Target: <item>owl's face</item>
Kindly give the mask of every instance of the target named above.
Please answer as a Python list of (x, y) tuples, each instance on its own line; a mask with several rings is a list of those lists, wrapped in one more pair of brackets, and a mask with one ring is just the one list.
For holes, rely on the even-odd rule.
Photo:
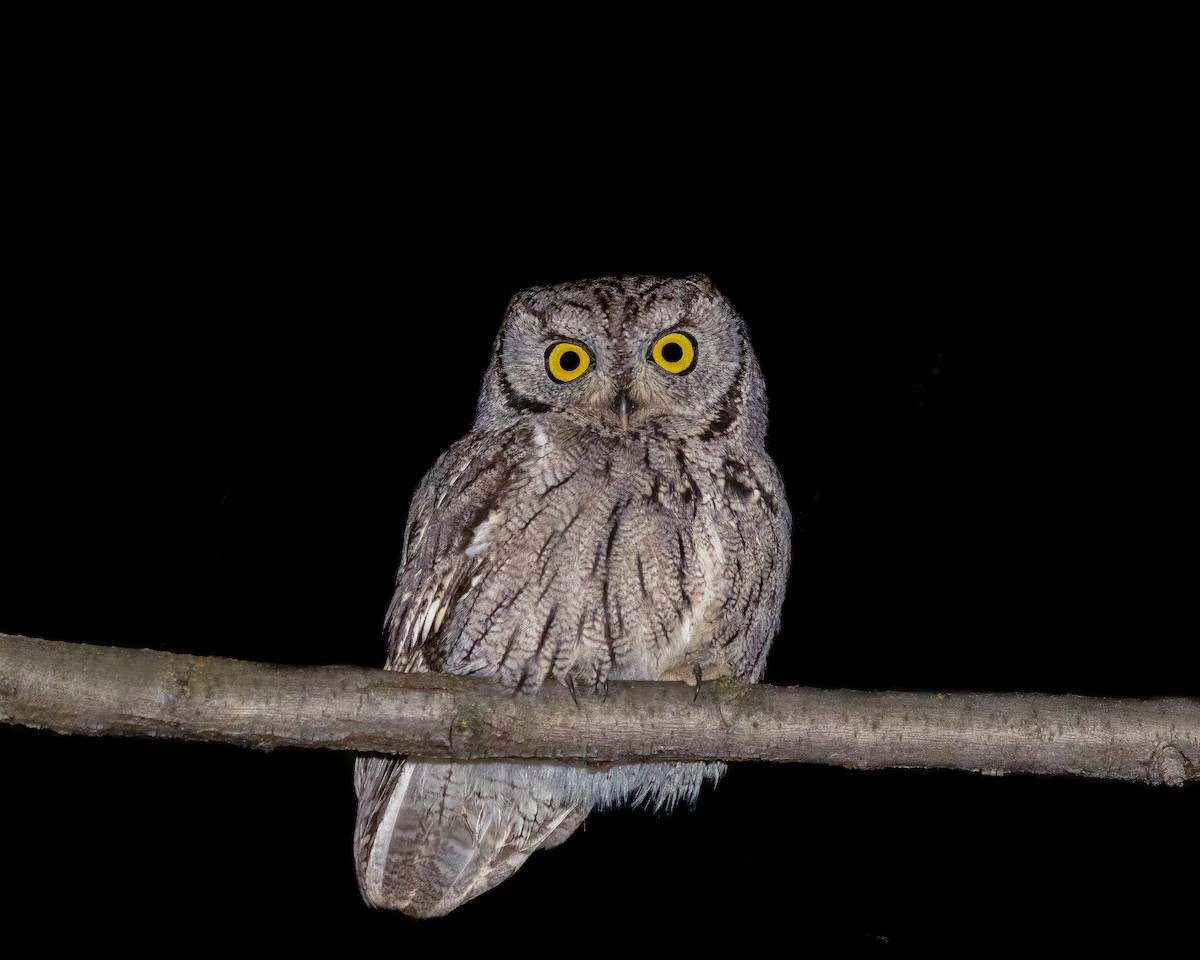
[(723, 433), (733, 428), (759, 430), (766, 417), (761, 377), (740, 317), (704, 276), (679, 279), (625, 276), (524, 290), (513, 297), (500, 333), (479, 406), (479, 421), (506, 419), (528, 412), (557, 414), (605, 435), (634, 437), (651, 432), (664, 438)]

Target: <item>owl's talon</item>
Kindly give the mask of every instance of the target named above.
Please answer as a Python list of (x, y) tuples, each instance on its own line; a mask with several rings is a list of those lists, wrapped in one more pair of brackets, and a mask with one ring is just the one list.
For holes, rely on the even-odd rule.
[(700, 685), (702, 681), (702, 669), (698, 664), (694, 664), (692, 669), (693, 671), (694, 683), (693, 704), (698, 698), (700, 690)]
[(566, 678), (565, 683), (572, 697), (576, 708), (580, 707), (573, 678), (569, 674)]

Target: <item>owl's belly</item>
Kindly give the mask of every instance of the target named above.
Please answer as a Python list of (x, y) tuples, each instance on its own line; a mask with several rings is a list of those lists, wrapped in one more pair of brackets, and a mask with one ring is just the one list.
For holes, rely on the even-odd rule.
[(610, 675), (615, 679), (690, 678), (692, 665), (702, 666), (706, 676), (717, 672), (720, 655), (717, 642), (721, 583), (725, 572), (725, 548), (712, 510), (697, 502), (697, 509), (670, 510), (651, 504), (630, 508), (617, 526), (611, 549), (607, 554), (606, 581), (601, 590), (601, 602), (618, 624), (613, 638), (614, 654)]

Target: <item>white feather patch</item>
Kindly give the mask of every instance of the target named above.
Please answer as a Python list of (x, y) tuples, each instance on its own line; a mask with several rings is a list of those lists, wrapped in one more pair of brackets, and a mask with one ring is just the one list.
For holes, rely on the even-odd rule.
[(369, 900), (374, 903), (384, 903), (383, 885), (392, 833), (413, 773), (413, 765), (406, 764), (396, 785), (389, 796), (388, 805), (373, 837), (370, 857), (364, 876), (364, 884)]
[(419, 631), (419, 639), (422, 644), (428, 639), (434, 628), (433, 623), (442, 605), (436, 597), (430, 600), (428, 605), (422, 613)]
[(474, 528), (472, 539), (465, 552), (467, 556), (474, 557), (484, 552), (502, 530), (505, 518), (504, 512), (500, 510), (492, 510), (484, 520)]

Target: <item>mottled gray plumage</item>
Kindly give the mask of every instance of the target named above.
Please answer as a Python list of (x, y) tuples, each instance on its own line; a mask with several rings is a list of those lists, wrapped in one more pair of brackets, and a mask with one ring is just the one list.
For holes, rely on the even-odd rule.
[[(394, 599), (387, 618), (389, 669), (483, 675), (521, 691), (552, 681), (599, 689), (610, 679), (686, 679), (731, 675), (757, 682), (777, 627), (790, 555), (790, 516), (779, 474), (763, 448), (767, 421), (763, 380), (742, 320), (706, 278), (623, 277), (528, 289), (513, 297), (495, 345), (472, 429), (437, 461), (414, 494)], [(725, 767), (715, 763), (617, 765), (604, 770), (558, 764), (428, 763), (365, 757), (356, 766), (359, 801), (356, 850), (360, 887), (367, 902), (418, 916), (442, 915), (508, 877), (536, 849), (565, 841), (593, 808), (627, 800), (665, 809), (694, 798), (705, 779), (717, 779)], [(556, 366), (554, 347), (562, 342), (570, 356)]]

